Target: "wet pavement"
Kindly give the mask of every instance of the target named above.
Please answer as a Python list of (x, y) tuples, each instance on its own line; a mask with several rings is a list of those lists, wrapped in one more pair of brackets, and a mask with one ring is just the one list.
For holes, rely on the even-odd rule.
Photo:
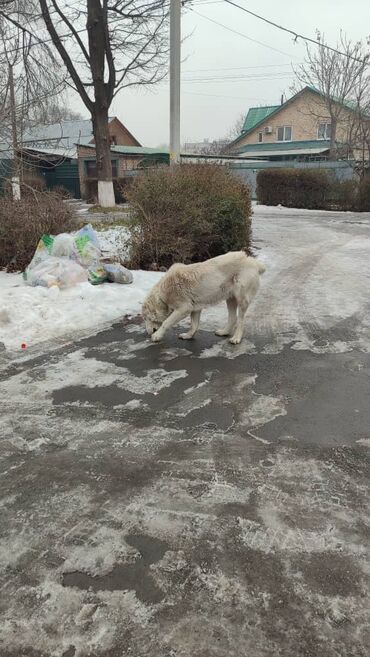
[(254, 239), (268, 267), (261, 290), (250, 310), (243, 343), (235, 347), (212, 333), (222, 322), (224, 310), (210, 310), (195, 341), (179, 342), (177, 328), (159, 345), (147, 341), (140, 319), (127, 320), (78, 342), (3, 363), (0, 372), (0, 525), (0, 657), (123, 657), (272, 657), (364, 657), (369, 654), (369, 528), (370, 220), (368, 215), (305, 213), (279, 215), (276, 211), (256, 210)]

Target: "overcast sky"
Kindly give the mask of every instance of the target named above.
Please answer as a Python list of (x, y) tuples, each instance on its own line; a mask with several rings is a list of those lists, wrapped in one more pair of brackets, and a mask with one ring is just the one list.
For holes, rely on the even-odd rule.
[[(181, 142), (222, 138), (227, 133), (238, 116), (252, 106), (278, 104), (283, 93), (289, 98), (293, 77), (292, 66), (303, 60), (305, 53), (304, 42), (294, 43), (293, 37), (227, 4), (222, 0), (195, 0), (192, 4), (194, 11), (184, 9), (182, 20), (183, 46), (181, 128)], [(370, 34), (370, 0), (239, 0), (235, 1), (241, 5), (295, 31), (314, 38), (316, 29), (324, 33), (329, 44), (335, 45), (341, 29), (352, 39), (363, 39)], [(152, 146), (168, 143), (169, 103), (169, 87), (167, 81), (149, 91), (123, 91), (114, 102), (111, 113), (117, 115), (143, 145)], [(212, 22), (211, 19), (239, 33), (234, 33)]]

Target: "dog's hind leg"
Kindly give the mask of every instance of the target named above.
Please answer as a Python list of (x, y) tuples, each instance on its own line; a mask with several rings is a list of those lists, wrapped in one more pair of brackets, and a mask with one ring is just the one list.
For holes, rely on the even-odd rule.
[(191, 328), (188, 332), (180, 334), (179, 337), (180, 338), (184, 340), (189, 340), (193, 338), (195, 334), (199, 327), (201, 311), (194, 311), (192, 312), (191, 313)]
[(237, 303), (236, 298), (232, 297), (226, 300), (228, 311), (228, 322), (225, 327), (216, 331), (216, 335), (221, 336), (226, 336), (231, 334), (234, 332), (235, 326), (237, 319)]
[(247, 300), (245, 298), (238, 303), (238, 316), (235, 331), (229, 341), (233, 344), (239, 344), (243, 337), (244, 329), (244, 325), (245, 315), (247, 311), (249, 305)]

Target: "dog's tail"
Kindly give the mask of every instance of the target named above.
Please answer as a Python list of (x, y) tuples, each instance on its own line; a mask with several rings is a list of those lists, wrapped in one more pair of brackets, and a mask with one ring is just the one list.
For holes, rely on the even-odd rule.
[(261, 275), (266, 271), (266, 267), (265, 266), (260, 260), (256, 260), (256, 262), (259, 274)]

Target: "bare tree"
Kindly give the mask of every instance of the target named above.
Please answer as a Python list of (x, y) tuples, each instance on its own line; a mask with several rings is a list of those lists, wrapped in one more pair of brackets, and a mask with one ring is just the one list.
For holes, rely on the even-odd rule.
[(370, 42), (368, 37), (365, 42), (359, 41), (353, 42), (341, 33), (336, 50), (328, 49), (324, 36), (317, 32), (317, 40), (321, 42), (319, 46), (307, 46), (306, 61), (295, 70), (297, 80), (299, 84), (312, 87), (319, 91), (324, 101), (324, 114), (321, 102), (313, 103), (309, 111), (319, 119), (330, 119), (330, 159), (337, 159), (337, 138), (338, 126), (348, 123), (348, 110), (356, 97), (360, 97), (359, 88), (366, 82), (368, 66), (370, 62), (369, 46)]
[(43, 105), (42, 107), (36, 108), (33, 118), (33, 122), (37, 125), (44, 125), (57, 123), (61, 123), (65, 121), (75, 121), (83, 119), (82, 113), (70, 109), (63, 93), (55, 99), (51, 99), (49, 103)]
[(72, 0), (36, 0), (39, 9), (50, 38), (68, 73), (71, 85), (77, 92), (91, 116), (96, 148), (99, 204), (106, 206), (114, 205), (108, 112), (114, 98), (123, 88), (138, 85), (152, 85), (164, 78), (168, 51), (167, 38), (168, 2), (164, 0)]
[(370, 73), (369, 68), (365, 68), (359, 77), (351, 107), (351, 111), (349, 116), (346, 145), (349, 154), (356, 154), (356, 171), (362, 178), (369, 167), (370, 161)]
[(227, 138), (231, 141), (232, 141), (241, 135), (245, 120), (245, 115), (244, 113), (240, 113), (235, 120), (228, 133)]
[(229, 142), (229, 139), (221, 139), (205, 142), (201, 145), (197, 152), (202, 155), (207, 155), (212, 156), (220, 155)]
[[(18, 198), (20, 194), (19, 180), (22, 173), (21, 169), (22, 161), (18, 154), (18, 149), (21, 145), (23, 133), (26, 127), (30, 125), (36, 112), (43, 111), (52, 98), (55, 103), (55, 96), (60, 94), (65, 84), (52, 49), (39, 38), (37, 44), (33, 40), (33, 36), (24, 29), (23, 22), (31, 16), (34, 21), (37, 10), (34, 0), (0, 0), (0, 112), (1, 116), (0, 133), (0, 139), (12, 153), (13, 165), (13, 197)], [(12, 17), (12, 21), (7, 20), (10, 13)]]

